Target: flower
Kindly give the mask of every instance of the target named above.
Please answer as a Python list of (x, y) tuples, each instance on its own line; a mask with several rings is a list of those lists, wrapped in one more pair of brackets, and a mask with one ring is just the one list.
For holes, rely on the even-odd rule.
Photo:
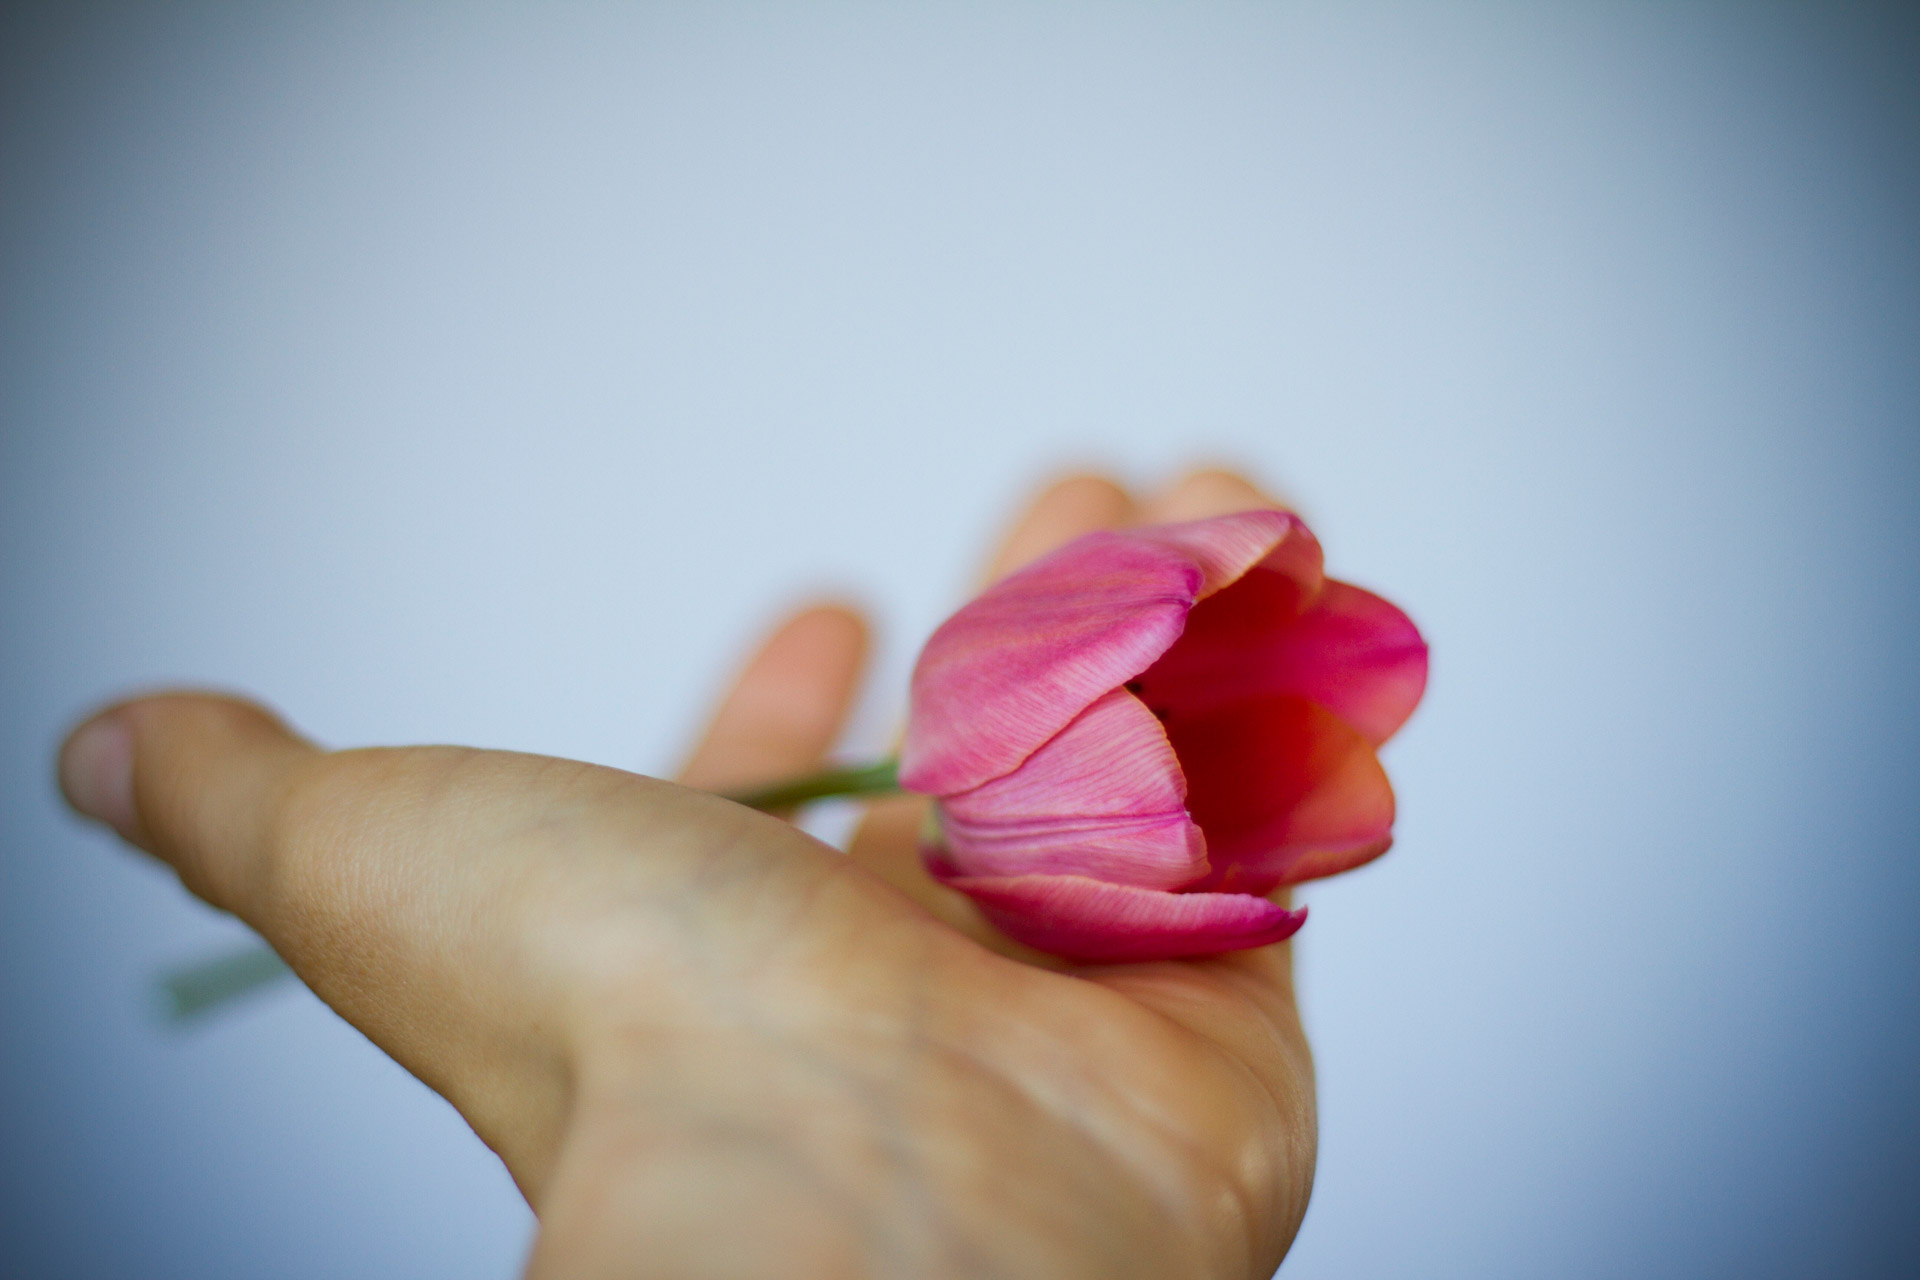
[(1306, 916), (1267, 900), (1276, 887), (1352, 869), (1390, 846), (1394, 795), (1374, 752), (1414, 710), (1426, 683), (1427, 647), (1408, 617), (1381, 597), (1323, 575), (1321, 546), (1295, 514), (1251, 510), (1212, 519), (1086, 535), (999, 582), (950, 617), (932, 636), (915, 666), (900, 785), (936, 798), (941, 838), (922, 853), (936, 879), (969, 895), (1004, 933), (1029, 945), (1075, 960), (1120, 961), (1196, 956), (1269, 944), (1291, 936)]

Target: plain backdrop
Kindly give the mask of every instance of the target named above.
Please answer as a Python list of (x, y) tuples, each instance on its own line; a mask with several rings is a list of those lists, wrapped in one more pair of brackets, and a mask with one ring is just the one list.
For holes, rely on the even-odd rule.
[(1149, 484), (1198, 459), (1237, 462), (1299, 500), (1337, 573), (1403, 602), (1433, 644), (1430, 697), (1386, 758), (1402, 802), (1394, 854), (1318, 888), (1297, 954), (1323, 1096), (1320, 1181), (1285, 1277), (1886, 1277), (1920, 1274), (1920, 942), (1920, 502), (1920, 30), (1894, 9), (1753, 6), (981, 5), (7, 7), (0, 81), (0, 1273), (38, 1277), (512, 1277), (534, 1226), (501, 1169), (450, 1109), (293, 985), (181, 1033), (154, 1016), (153, 976), (247, 936), (57, 805), (50, 757), (72, 719), (124, 690), (183, 681), (253, 691), (329, 744), (465, 741), (668, 771), (732, 665), (784, 605), (823, 591), (864, 599), (884, 628), (885, 654), (849, 751), (886, 740), (916, 644), (960, 598), (989, 533), (1046, 474), (1087, 462)]

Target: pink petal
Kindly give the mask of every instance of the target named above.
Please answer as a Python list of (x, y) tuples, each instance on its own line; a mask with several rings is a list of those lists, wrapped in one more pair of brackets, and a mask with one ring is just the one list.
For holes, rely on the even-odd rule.
[(1188, 811), (1205, 833), (1213, 873), (1196, 887), (1265, 893), (1278, 885), (1330, 874), (1357, 865), (1386, 851), (1394, 817), (1394, 799), (1390, 784), (1368, 740), (1327, 710), (1297, 697), (1268, 695), (1202, 711), (1177, 710), (1167, 716), (1166, 730), (1188, 778)]
[(1146, 887), (1173, 888), (1193, 881), (1207, 872), (1205, 841), (1185, 809), (1186, 786), (1179, 762), (1158, 719), (1131, 693), (1116, 689), (1101, 697), (1011, 772), (942, 801), (947, 844), (952, 861), (971, 875), (1015, 875), (1033, 872), (1078, 873)]
[(1289, 910), (1260, 897), (1235, 893), (1171, 893), (1068, 875), (1030, 875), (1011, 877), (957, 876), (936, 858), (928, 859), (934, 876), (971, 897), (998, 928), (1017, 941), (1072, 960), (1109, 962), (1157, 960), (1208, 955), (1272, 944), (1293, 935), (1305, 920), (1306, 909)]
[(927, 794), (952, 795), (1007, 773), (1102, 695), (1143, 671), (1175, 642), (1196, 599), (1225, 585), (1261, 558), (1277, 555), (1288, 563), (1318, 558), (1298, 520), (1287, 513), (1261, 511), (1129, 532), (1089, 534), (997, 583), (945, 621), (924, 647), (912, 679), (912, 711), (902, 751), (902, 785)]
[(1254, 567), (1262, 564), (1300, 579), (1312, 589), (1321, 580), (1322, 553), (1319, 544), (1298, 517), (1289, 512), (1274, 510), (1252, 510), (1200, 520), (1142, 527), (1130, 535), (1180, 550), (1202, 569), (1204, 579), (1198, 598), (1203, 600), (1236, 581)]
[(955, 865), (977, 875), (1076, 874), (1145, 887), (1171, 889), (1194, 883), (1208, 872), (1206, 844), (1200, 828), (1182, 811), (1139, 818), (1054, 819), (1023, 824), (975, 825), (943, 814), (943, 836)]
[(1157, 708), (1201, 709), (1253, 695), (1290, 694), (1327, 707), (1377, 746), (1393, 734), (1417, 706), (1427, 679), (1427, 647), (1405, 613), (1378, 596), (1334, 579), (1310, 586), (1264, 565), (1193, 608), (1181, 638), (1137, 681), (1143, 698)]
[(1428, 675), (1428, 647), (1406, 613), (1375, 594), (1337, 580), (1328, 580), (1315, 603), (1294, 627), (1279, 636), (1268, 657), (1277, 669), (1291, 673), (1274, 691), (1295, 693), (1329, 709), (1378, 747), (1393, 735), (1412, 713), (1423, 695)]

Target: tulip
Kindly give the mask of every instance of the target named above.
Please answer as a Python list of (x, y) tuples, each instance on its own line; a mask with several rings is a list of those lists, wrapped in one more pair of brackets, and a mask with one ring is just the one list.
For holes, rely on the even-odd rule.
[(1275, 943), (1297, 931), (1306, 915), (1268, 900), (1276, 888), (1356, 867), (1390, 847), (1394, 794), (1375, 753), (1414, 710), (1426, 683), (1427, 647), (1408, 617), (1381, 597), (1323, 575), (1321, 546), (1295, 514), (1256, 510), (1206, 520), (1087, 535), (999, 582), (948, 619), (929, 640), (912, 674), (911, 711), (898, 771), (901, 786), (936, 798), (937, 837), (923, 845), (923, 859), (936, 879), (970, 896), (997, 928), (1020, 942), (1077, 961), (1137, 961), (1212, 954)]

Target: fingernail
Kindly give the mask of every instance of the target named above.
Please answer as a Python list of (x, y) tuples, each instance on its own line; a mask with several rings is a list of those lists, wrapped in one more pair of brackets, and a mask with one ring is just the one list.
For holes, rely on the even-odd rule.
[(59, 759), (59, 782), (70, 805), (84, 816), (110, 826), (131, 840), (137, 824), (133, 792), (133, 743), (131, 727), (120, 714), (108, 713), (81, 726), (65, 743)]

